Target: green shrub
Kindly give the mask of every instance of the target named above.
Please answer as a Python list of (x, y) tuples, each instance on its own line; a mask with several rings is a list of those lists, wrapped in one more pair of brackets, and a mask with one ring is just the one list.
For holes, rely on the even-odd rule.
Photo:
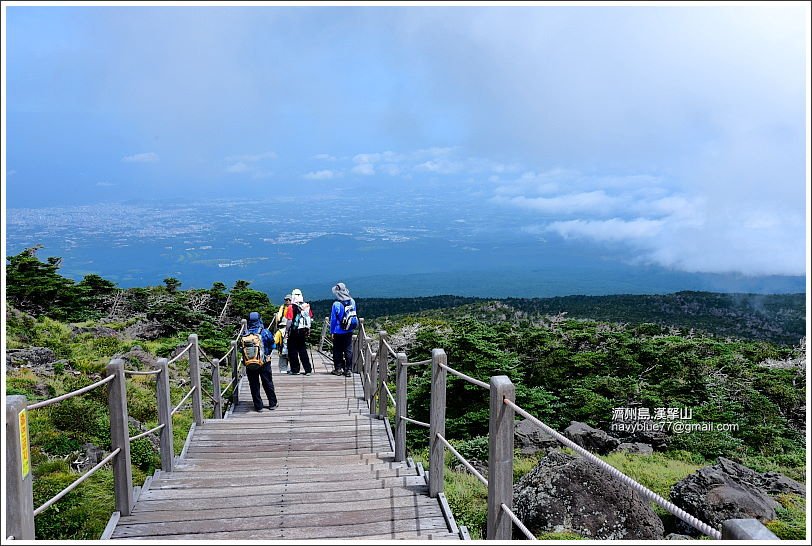
[[(138, 467), (149, 473), (160, 466), (160, 456), (149, 440), (145, 438), (140, 438), (130, 443), (130, 449), (131, 461), (133, 465)], [(131, 429), (131, 436), (139, 433)]]
[(800, 540), (802, 541), (806, 539), (806, 504), (805, 499), (796, 495), (781, 495), (776, 499), (783, 507), (776, 509), (777, 519), (766, 523), (765, 525), (782, 540)]
[(6, 380), (6, 395), (21, 395), (26, 396), (29, 401), (33, 400), (37, 398), (35, 390), (38, 384), (37, 376), (29, 375), (7, 375)]
[[(36, 539), (58, 539), (73, 538), (77, 536), (82, 528), (85, 519), (82, 515), (82, 509), (83, 501), (81, 493), (78, 488), (63, 497), (54, 505), (38, 515), (35, 519), (35, 531)], [(56, 472), (39, 477), (33, 481), (33, 490), (34, 506), (38, 507), (45, 503), (78, 478), (76, 474), (65, 472)]]
[(76, 439), (63, 432), (52, 429), (39, 434), (36, 438), (32, 437), (31, 442), (36, 443), (42, 452), (52, 456), (63, 457), (75, 451), (82, 451), (81, 443)]
[(54, 426), (61, 431), (71, 431), (85, 433), (94, 433), (95, 429), (94, 424), (98, 417), (105, 409), (94, 401), (81, 396), (77, 396), (63, 401), (49, 407), (49, 416)]

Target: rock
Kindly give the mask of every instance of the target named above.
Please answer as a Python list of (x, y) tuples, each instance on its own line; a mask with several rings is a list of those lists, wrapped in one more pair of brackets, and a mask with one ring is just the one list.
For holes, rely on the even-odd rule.
[(768, 472), (760, 475), (759, 483), (759, 487), (770, 495), (777, 495), (790, 493), (805, 497), (806, 493), (804, 485), (792, 479), (775, 472)]
[(558, 448), (561, 444), (554, 438), (540, 429), (537, 425), (527, 419), (523, 419), (515, 424), (515, 434), (514, 438), (516, 447), (524, 455), (531, 455), (541, 451), (547, 452), (551, 449)]
[(663, 523), (650, 507), (650, 503), (644, 500), (630, 487), (612, 478), (605, 472), (584, 459), (570, 456), (558, 451), (551, 451), (534, 469), (520, 479), (514, 487), (514, 499), (515, 513), (533, 533), (572, 531), (590, 539), (610, 540), (615, 539), (662, 539), (664, 531)]
[[(730, 519), (753, 518), (765, 522), (776, 518), (775, 510), (781, 506), (758, 486), (760, 474), (735, 462), (720, 457), (716, 465), (704, 467), (672, 486), (670, 495), (672, 502), (694, 516), (714, 527), (720, 527), (723, 521)], [(695, 535), (699, 532), (679, 520), (677, 529), (687, 534)]]
[(132, 364), (139, 369), (152, 369), (157, 362), (156, 357), (136, 345), (131, 348), (130, 350), (125, 353), (116, 355), (112, 358), (121, 358)]
[(51, 349), (43, 347), (30, 347), (25, 349), (10, 349), (6, 351), (7, 370), (15, 368), (31, 368), (35, 373), (53, 375), (53, 364), (56, 359), (54, 352)]
[(84, 454), (79, 456), (73, 463), (77, 470), (81, 472), (88, 470), (100, 462), (106, 455), (105, 451), (91, 443), (85, 443), (82, 447), (84, 450)]
[[(479, 460), (475, 458), (468, 460), (468, 461), (474, 469), (478, 471), (483, 477), (488, 478), (488, 467), (487, 463)], [(466, 466), (459, 462), (451, 467), (454, 471), (459, 472), (465, 472), (470, 473), (470, 470)]]
[(694, 540), (694, 538), (690, 536), (682, 534), (674, 533), (670, 533), (664, 537), (667, 540)]
[(128, 327), (124, 329), (123, 334), (129, 338), (145, 340), (153, 340), (157, 339), (163, 335), (163, 327), (158, 321), (150, 321), (146, 322), (140, 322)]
[(643, 443), (636, 442), (634, 443), (621, 443), (615, 451), (631, 453), (632, 454), (642, 454), (647, 455), (652, 454), (654, 450), (651, 445)]
[(117, 331), (108, 327), (99, 325), (99, 326), (82, 327), (74, 325), (70, 325), (72, 333), (76, 335), (90, 333), (97, 337), (120, 337), (121, 334)]
[(605, 432), (580, 422), (573, 421), (563, 432), (563, 435), (585, 449), (592, 452), (596, 452), (600, 454), (607, 454), (615, 449), (619, 446), (620, 442), (617, 438), (611, 436)]

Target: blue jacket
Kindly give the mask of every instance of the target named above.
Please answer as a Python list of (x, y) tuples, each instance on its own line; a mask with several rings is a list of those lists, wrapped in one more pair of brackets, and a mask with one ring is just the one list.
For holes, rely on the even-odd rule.
[(357, 308), (354, 299), (351, 298), (347, 301), (342, 302), (336, 301), (334, 302), (331, 310), (330, 323), (330, 330), (331, 334), (344, 334), (351, 332), (341, 328), (341, 321), (344, 316), (344, 307), (348, 302), (355, 308), (357, 313)]
[(270, 357), (274, 344), (273, 337), (269, 331), (265, 328), (263, 323), (259, 317), (258, 313), (253, 312), (249, 315), (249, 319), (247, 323), (247, 329), (248, 333), (259, 333), (263, 342), (263, 346), (266, 357)]

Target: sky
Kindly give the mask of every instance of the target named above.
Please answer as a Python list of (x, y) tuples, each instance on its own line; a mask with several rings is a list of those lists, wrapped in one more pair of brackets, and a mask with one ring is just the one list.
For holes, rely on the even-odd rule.
[(373, 192), (382, 200), (431, 194), (453, 205), (461, 192), (480, 200), (484, 210), (517, 211), (517, 231), (570, 241), (624, 248), (628, 261), (688, 272), (804, 276), (807, 261), (809, 25), (810, 5), (803, 3), (703, 5), (341, 6), (175, 6), (42, 7), (5, 5), (5, 208), (31, 208), (146, 199), (166, 200), (291, 195), (306, 200), (322, 194), (353, 196), (355, 192)]

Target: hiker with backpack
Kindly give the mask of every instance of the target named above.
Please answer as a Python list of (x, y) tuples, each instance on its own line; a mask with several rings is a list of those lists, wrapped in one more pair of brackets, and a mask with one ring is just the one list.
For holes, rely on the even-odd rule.
[(336, 299), (332, 306), (330, 320), (330, 331), (332, 336), (334, 369), (330, 374), (339, 376), (343, 375), (349, 377), (352, 372), (352, 338), (353, 332), (358, 326), (357, 312), (355, 302), (344, 283), (339, 282), (331, 289)]
[(286, 373), (288, 370), (288, 353), (287, 340), (285, 335), (287, 321), (286, 314), (291, 305), (292, 295), (286, 294), (283, 303), (275, 316), (275, 320), (277, 327), (274, 337), (275, 346), (278, 352), (278, 364), (280, 373)]
[(295, 375), (299, 374), (300, 366), (300, 360), (304, 370), (304, 375), (308, 376), (313, 373), (306, 345), (312, 323), (313, 314), (309, 304), (305, 302), (301, 290), (295, 288), (291, 293), (292, 299), (290, 308), (286, 312), (287, 323), (286, 328), (286, 334), (290, 369), (286, 374)]
[(263, 411), (263, 402), (260, 392), (260, 382), (268, 399), (268, 408), (272, 410), (276, 408), (278, 403), (272, 379), (270, 366), (273, 343), (273, 338), (269, 331), (265, 328), (258, 312), (250, 312), (247, 324), (247, 329), (240, 338), (239, 346), (242, 353), (242, 357), (249, 383), (254, 409), (258, 412)]

